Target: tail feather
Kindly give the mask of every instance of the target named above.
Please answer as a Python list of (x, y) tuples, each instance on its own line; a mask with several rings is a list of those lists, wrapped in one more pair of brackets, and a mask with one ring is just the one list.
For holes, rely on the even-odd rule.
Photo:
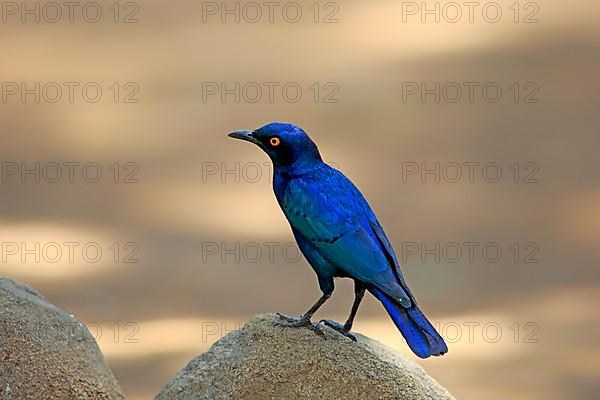
[(387, 295), (376, 288), (372, 287), (368, 289), (374, 296), (378, 298), (404, 337), (412, 351), (418, 356), (422, 358), (426, 358), (432, 355), (437, 356), (445, 354), (448, 350), (447, 346), (442, 338), (418, 307), (415, 303), (409, 308), (405, 308), (397, 303)]

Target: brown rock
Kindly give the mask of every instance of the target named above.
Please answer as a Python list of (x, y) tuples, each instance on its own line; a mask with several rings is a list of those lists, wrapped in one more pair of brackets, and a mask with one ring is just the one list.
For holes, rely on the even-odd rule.
[(83, 399), (124, 399), (123, 394), (113, 374), (104, 362), (103, 357), (93, 337), (84, 325), (68, 313), (50, 304), (37, 292), (29, 287), (4, 278), (0, 278), (0, 398), (9, 400), (34, 399), (53, 399), (60, 400)]
[(187, 400), (204, 399), (353, 399), (450, 400), (455, 399), (418, 365), (400, 354), (362, 335), (357, 335), (358, 343), (353, 342), (331, 329), (323, 327), (325, 337), (319, 336), (309, 329), (281, 327), (277, 325), (278, 317), (272, 314), (254, 316), (242, 329), (229, 334), (214, 344), (209, 351), (192, 360), (162, 391), (155, 399), (160, 400), (183, 399)]

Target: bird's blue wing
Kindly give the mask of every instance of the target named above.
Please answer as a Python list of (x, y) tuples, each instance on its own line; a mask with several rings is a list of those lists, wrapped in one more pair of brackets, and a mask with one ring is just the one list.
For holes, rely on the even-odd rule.
[(369, 221), (374, 233), (379, 241), (385, 252), (388, 260), (401, 286), (411, 299), (413, 303), (417, 303), (416, 302), (405, 280), (401, 270), (400, 265), (398, 261), (394, 251), (383, 229), (375, 216), (371, 210), (371, 216)]
[(345, 275), (376, 287), (394, 298), (404, 307), (410, 307), (412, 303), (410, 292), (406, 289), (395, 255), (387, 238), (365, 199), (355, 186), (339, 171), (327, 166), (311, 174), (289, 180), (279, 199), (282, 208), (292, 227), (303, 235), (323, 257), (333, 264)]

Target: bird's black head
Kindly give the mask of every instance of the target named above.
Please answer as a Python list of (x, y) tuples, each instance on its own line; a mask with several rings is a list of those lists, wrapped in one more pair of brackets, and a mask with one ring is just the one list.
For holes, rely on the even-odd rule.
[(259, 146), (271, 159), (275, 166), (302, 168), (311, 167), (312, 164), (321, 163), (322, 160), (316, 145), (302, 129), (292, 124), (278, 122), (274, 122), (266, 125), (256, 130), (248, 130), (232, 132), (229, 136), (235, 138), (251, 142)]

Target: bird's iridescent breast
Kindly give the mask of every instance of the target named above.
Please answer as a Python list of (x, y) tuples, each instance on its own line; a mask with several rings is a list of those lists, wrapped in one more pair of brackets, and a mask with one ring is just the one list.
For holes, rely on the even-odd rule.
[(323, 167), (298, 176), (291, 176), (283, 174), (275, 177), (274, 184), (275, 194), (283, 211), (291, 225), (303, 233), (309, 240), (316, 242), (333, 243), (344, 234), (352, 230), (358, 223), (357, 219), (364, 215), (364, 202), (362, 195), (356, 196), (357, 191), (347, 178), (337, 171), (323, 163)]

